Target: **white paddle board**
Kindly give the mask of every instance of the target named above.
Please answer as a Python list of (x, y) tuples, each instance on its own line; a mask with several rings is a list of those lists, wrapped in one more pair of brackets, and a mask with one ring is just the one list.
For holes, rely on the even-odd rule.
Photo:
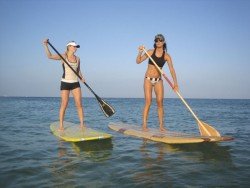
[(211, 142), (228, 141), (233, 139), (232, 137), (224, 136), (226, 137), (219, 136), (221, 137), (208, 137), (198, 136), (190, 134), (175, 132), (165, 131), (167, 132), (162, 132), (157, 129), (153, 129), (151, 128), (150, 127), (148, 131), (143, 131), (141, 126), (132, 125), (119, 122), (120, 123), (109, 123), (109, 128), (120, 133), (136, 137), (148, 139), (153, 141), (166, 143), (169, 144), (185, 144), (192, 143)]

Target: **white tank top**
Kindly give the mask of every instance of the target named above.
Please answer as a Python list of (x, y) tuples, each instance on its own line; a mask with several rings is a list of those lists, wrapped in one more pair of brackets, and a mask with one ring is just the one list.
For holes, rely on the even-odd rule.
[[(77, 76), (70, 68), (67, 64), (63, 62), (62, 67), (63, 65), (63, 75), (61, 81), (69, 83), (73, 83), (78, 82), (78, 78)], [(79, 58), (76, 57), (76, 63), (73, 63), (68, 60), (67, 57), (65, 59), (70, 66), (78, 73), (79, 73)]]

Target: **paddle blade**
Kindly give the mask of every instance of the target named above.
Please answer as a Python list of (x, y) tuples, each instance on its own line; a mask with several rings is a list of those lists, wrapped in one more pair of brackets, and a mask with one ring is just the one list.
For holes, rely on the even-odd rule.
[(201, 136), (215, 136), (219, 137), (221, 136), (219, 132), (214, 128), (210, 125), (204, 122), (201, 121), (199, 122), (198, 123)]
[(106, 102), (102, 99), (100, 98), (98, 98), (98, 101), (101, 108), (106, 117), (108, 117), (112, 116), (115, 112), (114, 108), (112, 107)]

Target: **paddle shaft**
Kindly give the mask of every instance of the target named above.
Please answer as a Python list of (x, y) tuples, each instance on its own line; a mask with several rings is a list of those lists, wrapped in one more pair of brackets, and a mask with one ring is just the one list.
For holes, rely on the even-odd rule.
[[(62, 56), (54, 47), (48, 40), (48, 43), (50, 46), (60, 57), (69, 67), (78, 77), (81, 81), (82, 79), (82, 78), (69, 64)], [(95, 93), (86, 82), (83, 82), (88, 89), (93, 93), (98, 100), (99, 102), (100, 98), (100, 97), (95, 94)]]
[[(175, 92), (179, 97), (191, 113), (195, 119), (196, 119), (199, 124), (199, 126), (200, 124), (209, 136), (210, 134), (198, 118), (190, 107), (184, 99), (179, 92), (174, 90)], [(148, 53), (144, 47), (143, 50), (154, 64), (155, 66), (158, 70), (163, 76), (172, 88), (173, 90), (174, 88), (174, 86), (172, 82), (171, 82), (163, 71), (161, 68), (160, 70), (160, 68), (153, 59)], [(201, 130), (200, 131), (201, 133)]]

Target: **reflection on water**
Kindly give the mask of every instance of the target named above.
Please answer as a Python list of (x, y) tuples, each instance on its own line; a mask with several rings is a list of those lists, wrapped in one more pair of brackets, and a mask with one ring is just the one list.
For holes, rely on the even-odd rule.
[(221, 161), (229, 163), (229, 164), (232, 163), (231, 155), (230, 153), (231, 147), (229, 146), (222, 146), (218, 144), (220, 143), (197, 143), (193, 144), (184, 144), (168, 145), (164, 145), (167, 151), (170, 152), (185, 152), (186, 154), (191, 153), (193, 157), (189, 159), (192, 159), (190, 160), (209, 161), (207, 160)]
[[(222, 161), (230, 163), (232, 163), (231, 154), (230, 155), (231, 147), (229, 146), (223, 146), (218, 144), (220, 143), (205, 143), (183, 144), (169, 144), (159, 143), (151, 144), (154, 143), (145, 139), (143, 141), (142, 147), (141, 145), (140, 150), (141, 152), (143, 157), (148, 158), (152, 158), (157, 161), (160, 160), (164, 159), (164, 155), (169, 154), (176, 154), (181, 152), (183, 154), (188, 154), (192, 153), (193, 155), (195, 154), (200, 157), (198, 158), (193, 158), (193, 160), (207, 161), (209, 160)], [(153, 145), (156, 150), (155, 154), (152, 155), (152, 152), (149, 152), (151, 147), (152, 150)]]
[(53, 159), (49, 165), (49, 168), (51, 172), (52, 178), (51, 182), (52, 180), (53, 187), (61, 186), (63, 185), (68, 186), (70, 185), (74, 186), (68, 180), (73, 179), (76, 173), (77, 175), (78, 167), (76, 160), (76, 155), (70, 151), (68, 147), (68, 143), (61, 140), (59, 140), (58, 143), (58, 157)]
[[(196, 176), (196, 173), (201, 174), (200, 169), (196, 167), (197, 164), (204, 163), (211, 164), (211, 171), (216, 171), (220, 170), (224, 168), (224, 170), (229, 168), (234, 167), (231, 157), (230, 151), (232, 147), (228, 146), (222, 146), (216, 143), (185, 144), (171, 145), (168, 144), (151, 142), (144, 139), (142, 144), (140, 148), (141, 156), (142, 156), (141, 163), (141, 169), (137, 171), (134, 175), (134, 181), (140, 186), (144, 186), (148, 187), (153, 186), (164, 186), (170, 187), (174, 186), (176, 181), (173, 177), (173, 169), (176, 169), (176, 174), (181, 174), (188, 175), (185, 173), (189, 171), (182, 167), (188, 164), (188, 165), (194, 167), (193, 172), (190, 170), (190, 181), (192, 181), (191, 179)], [(179, 184), (181, 186), (186, 184), (180, 181)], [(195, 174), (195, 176), (191, 175), (193, 173)]]
[(141, 153), (142, 158), (141, 161), (141, 169), (137, 171), (134, 175), (134, 181), (136, 182), (137, 186), (144, 187), (155, 187), (153, 186), (162, 187), (171, 187), (173, 186), (171, 177), (168, 173), (168, 169), (165, 169), (167, 165), (165, 157), (166, 157), (167, 153), (165, 150), (164, 144), (160, 144), (150, 141), (143, 139), (143, 143), (139, 149)]
[(77, 154), (82, 157), (83, 157), (92, 161), (98, 162), (103, 161), (109, 159), (110, 156), (113, 148), (112, 139), (103, 139), (105, 140), (100, 140), (85, 142), (78, 142), (72, 143), (72, 147), (76, 154)]
[(105, 161), (109, 159), (112, 153), (113, 146), (112, 139), (105, 139), (103, 140), (90, 141), (82, 142), (65, 142), (60, 140), (58, 143), (58, 158), (53, 160), (49, 167), (50, 170), (53, 176), (51, 181), (57, 183), (52, 185), (57, 186), (68, 186), (73, 187), (78, 184), (70, 181), (78, 176), (81, 171), (85, 169), (89, 170), (95, 166), (93, 162), (101, 162)]
[[(82, 157), (80, 158), (85, 160), (87, 159), (93, 161), (103, 161), (108, 159), (111, 154), (113, 148), (112, 139), (102, 139), (104, 140), (99, 140), (80, 142), (74, 142), (68, 143), (70, 142), (59, 141), (58, 153), (58, 157), (61, 158), (65, 156), (69, 156), (67, 157), (73, 156)], [(69, 149), (68, 144), (71, 144), (72, 147), (70, 148)], [(73, 152), (73, 153), (71, 152), (72, 150)]]

